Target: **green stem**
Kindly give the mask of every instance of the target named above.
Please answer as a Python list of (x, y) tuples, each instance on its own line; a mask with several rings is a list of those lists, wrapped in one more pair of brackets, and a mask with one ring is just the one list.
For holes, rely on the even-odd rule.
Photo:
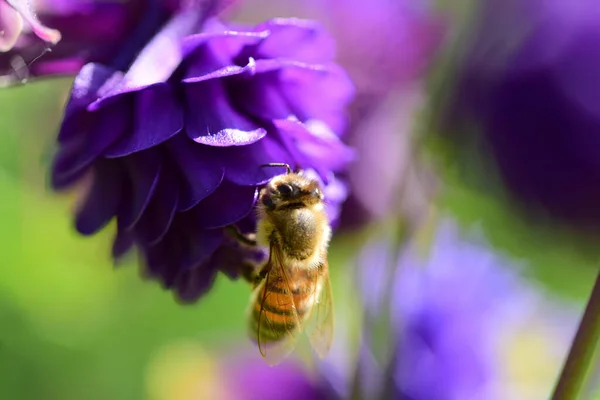
[(599, 272), (590, 297), (579, 326), (566, 361), (552, 396), (552, 400), (576, 400), (580, 394), (600, 337), (600, 270)]

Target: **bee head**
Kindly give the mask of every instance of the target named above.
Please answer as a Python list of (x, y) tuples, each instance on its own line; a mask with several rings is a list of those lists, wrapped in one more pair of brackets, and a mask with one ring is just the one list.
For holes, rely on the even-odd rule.
[(271, 211), (276, 210), (295, 209), (309, 207), (322, 203), (324, 197), (321, 189), (319, 183), (298, 173), (288, 173), (286, 174), (277, 176), (273, 178), (261, 192), (260, 200), (261, 204)]

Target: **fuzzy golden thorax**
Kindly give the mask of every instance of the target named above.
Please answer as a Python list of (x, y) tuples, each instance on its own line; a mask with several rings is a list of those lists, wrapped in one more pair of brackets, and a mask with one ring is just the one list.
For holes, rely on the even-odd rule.
[(260, 193), (258, 204), (259, 223), (257, 235), (258, 242), (264, 245), (270, 245), (273, 240), (277, 241), (286, 255), (292, 259), (309, 261), (318, 263), (328, 244), (330, 233), (329, 222), (325, 211), (322, 191), (318, 182), (295, 172), (274, 177)]

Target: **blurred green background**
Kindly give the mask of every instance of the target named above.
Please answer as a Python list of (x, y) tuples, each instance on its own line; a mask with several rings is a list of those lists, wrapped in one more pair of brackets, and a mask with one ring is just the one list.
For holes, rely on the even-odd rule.
[[(55, 194), (48, 189), (46, 172), (53, 150), (53, 142), (70, 84), (70, 80), (55, 80), (0, 90), (2, 137), (0, 150), (0, 233), (2, 274), (0, 285), (0, 397), (8, 399), (166, 399), (157, 388), (163, 384), (154, 382), (162, 373), (155, 360), (178, 343), (196, 343), (214, 354), (226, 348), (254, 351), (246, 337), (244, 316), (250, 289), (244, 284), (219, 277), (213, 289), (197, 305), (183, 306), (157, 284), (140, 280), (134, 258), (116, 268), (108, 257), (114, 226), (106, 227), (101, 234), (88, 239), (77, 235), (71, 225), (75, 194)], [(510, 212), (497, 197), (477, 192), (462, 185), (457, 171), (447, 168), (443, 174), (447, 184), (441, 199), (442, 208), (451, 212), (466, 224), (479, 223), (495, 246), (518, 260), (526, 273), (561, 298), (582, 302), (587, 296), (592, 285), (594, 257), (577, 247), (567, 235), (563, 241), (554, 231), (532, 230)], [(538, 356), (557, 344), (547, 332), (536, 326), (533, 333), (524, 330), (524, 339), (513, 343), (515, 349), (528, 348), (527, 356), (509, 360), (512, 350), (507, 352), (507, 363), (517, 380), (537, 379), (548, 384), (557, 372), (567, 342), (541, 373), (539, 366), (548, 359)], [(348, 313), (356, 296), (350, 285), (350, 249), (356, 248), (356, 237), (340, 239), (333, 244), (331, 259), (337, 313)], [(531, 343), (531, 334), (548, 342), (538, 353), (522, 343)], [(164, 373), (179, 366), (165, 361)], [(168, 398), (179, 399), (175, 392)]]
[(221, 345), (230, 340), (246, 340), (243, 318), (249, 291), (245, 285), (232, 282), (225, 278), (218, 279), (214, 288), (198, 305), (183, 307), (157, 284), (141, 281), (134, 260), (114, 268), (108, 256), (114, 225), (92, 238), (78, 237), (72, 226), (73, 195), (52, 193), (46, 182), (46, 169), (53, 150), (52, 144), (71, 81), (55, 80), (0, 91), (0, 107), (2, 115), (2, 145), (0, 149), (0, 232), (2, 275), (0, 281), (0, 397), (9, 399), (146, 399), (145, 379), (146, 367), (159, 349), (174, 340), (189, 339), (212, 345)]

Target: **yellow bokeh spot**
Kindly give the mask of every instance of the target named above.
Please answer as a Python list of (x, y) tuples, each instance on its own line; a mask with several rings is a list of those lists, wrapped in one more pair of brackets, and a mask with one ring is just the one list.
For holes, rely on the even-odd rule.
[(541, 399), (547, 397), (557, 375), (562, 360), (556, 349), (564, 346), (556, 336), (551, 334), (549, 330), (532, 322), (517, 332), (505, 341), (503, 349), (505, 372), (504, 370), (505, 382), (504, 389), (510, 392), (512, 397), (518, 394), (521, 398)]
[(217, 360), (211, 356), (197, 343), (193, 341), (182, 340), (168, 345), (159, 350), (152, 359), (148, 367), (146, 375), (146, 384), (149, 400), (226, 400), (231, 398), (226, 392), (219, 373), (219, 366)]

